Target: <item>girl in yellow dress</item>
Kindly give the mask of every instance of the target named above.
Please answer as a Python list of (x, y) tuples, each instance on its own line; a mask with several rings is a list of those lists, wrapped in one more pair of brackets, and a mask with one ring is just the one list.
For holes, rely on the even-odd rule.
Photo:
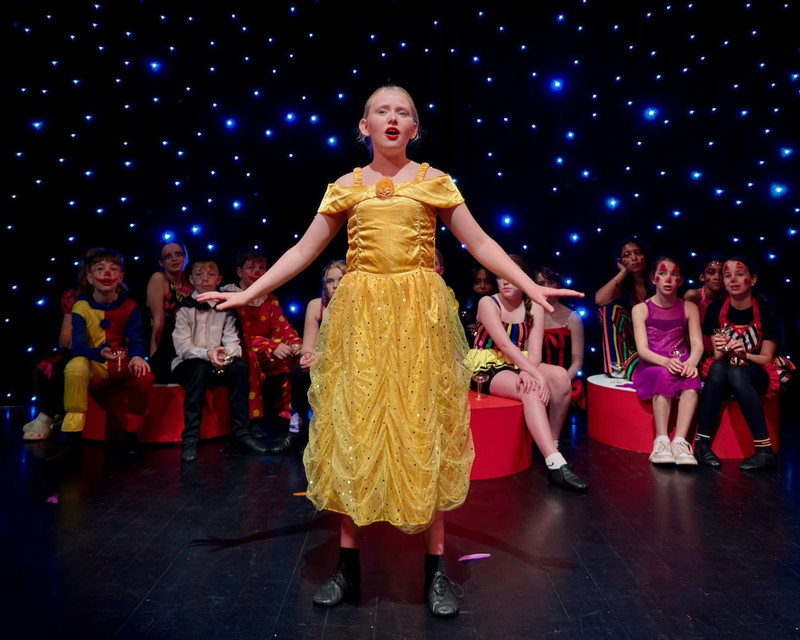
[(408, 159), (405, 148), (420, 135), (418, 114), (410, 94), (396, 85), (377, 89), (367, 101), (358, 130), (372, 153), (372, 162), (345, 175), (329, 186), (317, 213), (304, 235), (258, 280), (243, 292), (208, 292), (199, 298), (220, 301), (219, 309), (242, 305), (279, 287), (311, 264), (346, 222), (348, 233), (347, 270), (323, 320), (316, 346), (309, 399), (313, 412), (304, 458), (309, 498), (316, 508), (342, 513), (339, 563), (312, 599), (317, 606), (333, 607), (357, 593), (360, 580), (358, 547), (361, 527), (377, 521), (386, 521), (408, 533), (423, 532), (426, 549), (425, 569), (427, 605), (433, 616), (446, 617), (458, 614), (460, 602), (444, 569), (444, 511), (458, 508), (466, 498), (474, 452), (469, 425), (469, 372), (461, 363), (468, 349), (455, 306), (451, 304), (445, 282), (434, 270), (436, 213), (477, 260), (495, 273), (515, 282), (533, 299), (549, 309), (547, 295), (583, 295), (573, 291), (538, 287), (476, 223), (449, 174)]

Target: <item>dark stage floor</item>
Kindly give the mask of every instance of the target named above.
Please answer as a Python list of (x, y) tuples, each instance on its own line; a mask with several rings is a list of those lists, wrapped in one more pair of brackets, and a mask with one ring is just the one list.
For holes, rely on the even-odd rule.
[[(108, 446), (85, 445), (80, 468), (68, 468), (42, 460), (47, 444), (23, 444), (20, 427), (32, 413), (29, 408), (5, 408), (0, 453), (2, 476), (2, 616), (5, 638), (166, 638), (294, 638), (456, 639), (605, 638), (800, 638), (800, 521), (798, 412), (784, 406), (779, 470), (752, 474), (740, 473), (737, 460), (724, 461), (723, 470), (654, 468), (643, 454), (621, 451), (588, 439), (585, 420), (579, 416), (563, 434), (561, 449), (592, 487), (586, 496), (548, 487), (539, 454), (530, 469), (511, 477), (473, 482), (465, 507), (446, 515), (448, 571), (466, 592), (460, 616), (445, 621), (430, 617), (422, 601), (422, 540), (378, 524), (364, 530), (361, 602), (327, 610), (313, 607), (311, 597), (337, 560), (338, 518), (314, 510), (302, 495), (306, 483), (300, 456), (258, 457), (239, 452), (226, 440), (202, 444), (197, 465), (180, 464), (180, 446), (146, 446), (134, 460)], [(491, 558), (464, 564), (460, 555), (487, 552)]]

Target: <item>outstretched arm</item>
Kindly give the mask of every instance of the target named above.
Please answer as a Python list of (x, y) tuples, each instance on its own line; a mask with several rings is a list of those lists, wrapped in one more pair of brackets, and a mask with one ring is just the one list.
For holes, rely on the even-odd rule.
[(219, 309), (245, 305), (256, 298), (266, 295), (298, 274), (317, 257), (338, 232), (345, 220), (346, 214), (342, 212), (337, 214), (317, 215), (299, 241), (289, 249), (255, 282), (242, 292), (209, 292), (201, 294), (196, 298), (201, 302), (215, 300), (220, 302)]
[(517, 285), (535, 302), (551, 313), (554, 308), (545, 300), (549, 296), (583, 297), (583, 293), (568, 289), (558, 289), (536, 285), (531, 278), (527, 276), (496, 242), (481, 228), (470, 212), (464, 202), (454, 208), (440, 210), (440, 216), (457, 238), (477, 261), (495, 274)]

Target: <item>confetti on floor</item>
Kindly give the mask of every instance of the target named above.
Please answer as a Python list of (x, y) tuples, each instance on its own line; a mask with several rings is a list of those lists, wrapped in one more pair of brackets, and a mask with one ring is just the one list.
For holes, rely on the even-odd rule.
[(470, 554), (464, 555), (459, 558), (459, 562), (469, 562), (473, 561), (486, 559), (491, 557), (491, 553), (474, 553)]

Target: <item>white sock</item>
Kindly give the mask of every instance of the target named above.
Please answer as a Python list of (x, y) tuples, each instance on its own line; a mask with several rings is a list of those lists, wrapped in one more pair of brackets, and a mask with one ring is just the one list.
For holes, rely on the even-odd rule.
[(554, 444), (557, 450), (558, 448), (559, 450), (559, 442), (558, 440), (554, 440)]
[(679, 443), (683, 442), (687, 442), (685, 438), (679, 436), (675, 436), (677, 437), (674, 437), (673, 442)]
[(657, 436), (656, 441), (666, 442), (667, 444), (671, 441), (669, 441), (669, 437), (665, 435), (659, 435), (661, 436)]
[(558, 469), (563, 466), (567, 463), (564, 457), (559, 451), (546, 457), (545, 461), (546, 465), (549, 469)]

